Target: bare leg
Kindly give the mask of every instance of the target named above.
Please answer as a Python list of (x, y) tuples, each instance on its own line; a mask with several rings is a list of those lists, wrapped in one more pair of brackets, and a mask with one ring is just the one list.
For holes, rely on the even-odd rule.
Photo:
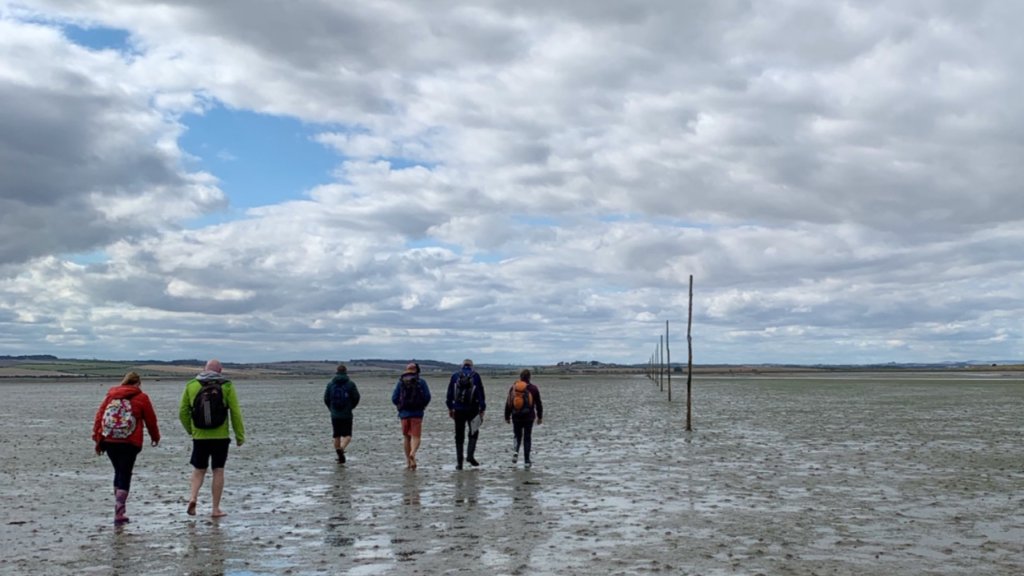
[(212, 475), (212, 517), (221, 517), (227, 514), (220, 509), (220, 503), (224, 485), (224, 468), (214, 468)]
[(342, 437), (334, 437), (333, 440), (334, 448), (337, 456), (337, 460), (339, 463), (343, 463), (346, 461), (345, 454), (345, 448), (349, 442), (342, 442)]
[(198, 494), (203, 482), (206, 473), (206, 469), (200, 469), (194, 468), (192, 474), (190, 482), (190, 494), (187, 511), (188, 515), (195, 515), (195, 511), (197, 503)]
[(336, 443), (336, 448), (340, 448), (342, 450), (346, 450), (348, 446), (351, 442), (352, 438), (351, 436), (341, 437), (342, 438), (335, 439)]
[(403, 435), (403, 449), (407, 462), (407, 468), (411, 470), (413, 466), (413, 462), (411, 454), (411, 437), (407, 435)]
[(417, 465), (415, 456), (420, 444), (420, 437), (410, 437), (410, 441), (409, 458), (411, 462), (412, 469), (416, 469)]

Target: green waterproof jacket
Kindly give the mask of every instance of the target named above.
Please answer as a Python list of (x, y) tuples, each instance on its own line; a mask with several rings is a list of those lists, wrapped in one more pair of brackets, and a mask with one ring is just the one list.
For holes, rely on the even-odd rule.
[[(324, 403), (330, 410), (332, 419), (352, 419), (353, 415), (352, 411), (359, 403), (360, 399), (360, 395), (355, 383), (345, 373), (337, 373), (327, 385), (324, 394)], [(348, 402), (346, 406), (332, 406), (332, 397), (335, 387), (343, 386), (347, 388), (348, 392)]]
[[(232, 382), (215, 372), (204, 371), (187, 383), (179, 407), (179, 419), (186, 432), (194, 439), (202, 440), (217, 439), (230, 439), (229, 423), (235, 434), (236, 444), (241, 445), (245, 440), (245, 431), (242, 412), (239, 405), (237, 395)], [(220, 427), (212, 429), (201, 429), (193, 426), (191, 415), (193, 403), (202, 386), (202, 382), (220, 381), (230, 417)]]

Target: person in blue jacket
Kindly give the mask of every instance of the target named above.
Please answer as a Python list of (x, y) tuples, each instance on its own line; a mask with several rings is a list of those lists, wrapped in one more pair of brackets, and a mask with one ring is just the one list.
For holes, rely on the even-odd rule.
[(465, 461), (476, 468), (480, 463), (474, 458), (479, 432), (486, 406), (484, 389), (480, 375), (475, 371), (473, 361), (467, 358), (463, 362), (460, 370), (452, 374), (447, 390), (446, 403), (450, 419), (454, 419), (457, 460), (456, 469), (463, 469), (466, 429), (469, 428), (469, 439)]
[(417, 469), (416, 454), (421, 443), (422, 423), (426, 407), (431, 399), (430, 391), (426, 381), (420, 377), (420, 367), (416, 362), (410, 362), (396, 384), (392, 394), (392, 403), (398, 408), (398, 415), (401, 420), (403, 437), (403, 449), (406, 457), (407, 469), (412, 470)]

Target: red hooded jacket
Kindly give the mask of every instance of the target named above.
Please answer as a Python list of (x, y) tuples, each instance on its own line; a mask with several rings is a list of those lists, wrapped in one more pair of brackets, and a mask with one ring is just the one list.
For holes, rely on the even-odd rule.
[[(137, 385), (118, 385), (109, 389), (108, 393), (96, 413), (93, 430), (93, 439), (98, 446), (100, 442), (121, 443), (130, 443), (141, 449), (143, 444), (143, 422), (152, 441), (158, 443), (160, 439), (157, 417), (149, 398)], [(102, 422), (104, 413), (109, 402), (113, 399), (121, 399), (124, 398), (129, 399), (131, 403), (131, 410), (136, 422), (136, 427), (129, 437), (124, 439), (107, 438), (102, 435)]]

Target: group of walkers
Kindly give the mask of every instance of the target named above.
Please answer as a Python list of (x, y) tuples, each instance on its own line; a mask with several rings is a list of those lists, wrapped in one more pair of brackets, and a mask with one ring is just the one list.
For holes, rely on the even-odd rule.
[[(233, 430), (237, 447), (245, 443), (245, 428), (236, 390), (231, 380), (223, 376), (223, 366), (217, 359), (207, 361), (203, 370), (186, 384), (179, 405), (179, 421), (192, 439), (190, 490), (186, 513), (195, 516), (200, 489), (211, 466), (211, 516), (215, 518), (227, 515), (220, 506), (224, 485), (224, 472)], [(114, 469), (114, 525), (128, 524), (127, 505), (135, 461), (143, 446), (143, 426), (148, 433), (153, 447), (158, 446), (161, 439), (157, 416), (149, 397), (141, 389), (141, 377), (130, 371), (120, 384), (109, 389), (95, 416), (93, 430), (96, 455), (106, 454)], [(455, 425), (456, 468), (461, 471), (465, 462), (474, 467), (481, 465), (475, 457), (480, 428), (487, 408), (483, 381), (470, 358), (450, 378), (446, 398), (448, 413)], [(403, 436), (403, 450), (408, 471), (417, 469), (416, 454), (420, 446), (423, 419), (431, 398), (430, 390), (416, 362), (408, 364), (394, 387), (391, 399), (398, 412)], [(531, 372), (524, 369), (507, 393), (503, 418), (513, 426), (514, 444), (513, 463), (517, 463), (522, 447), (525, 467), (531, 467), (532, 425), (542, 423), (543, 409), (539, 390), (531, 381)], [(353, 412), (360, 402), (359, 390), (342, 363), (325, 389), (324, 402), (330, 410), (334, 449), (339, 463), (346, 463), (345, 452), (352, 440)]]
[[(471, 359), (466, 359), (449, 380), (445, 402), (449, 416), (455, 424), (456, 468), (462, 470), (465, 462), (474, 467), (481, 465), (475, 456), (479, 432), (487, 407), (483, 382)], [(397, 409), (401, 425), (406, 468), (414, 471), (417, 467), (416, 455), (421, 443), (422, 423), (426, 409), (431, 400), (431, 392), (418, 364), (412, 361), (406, 367), (392, 391), (391, 400)], [(527, 369), (521, 372), (518, 379), (509, 389), (504, 409), (504, 420), (513, 425), (514, 449), (513, 463), (518, 462), (519, 450), (523, 450), (525, 466), (531, 467), (532, 428), (535, 423), (542, 424), (543, 408), (539, 390), (531, 381), (531, 372)], [(330, 409), (334, 446), (339, 464), (346, 462), (345, 449), (352, 440), (353, 409), (358, 405), (360, 398), (357, 386), (348, 375), (346, 365), (337, 366), (336, 376), (327, 384), (324, 394), (324, 403)]]
[[(190, 483), (190, 493), (186, 513), (195, 516), (199, 492), (208, 470), (212, 466), (212, 518), (226, 515), (220, 507), (224, 484), (224, 473), (230, 442), (230, 429), (234, 430), (236, 445), (241, 446), (245, 440), (244, 421), (233, 383), (222, 375), (223, 365), (216, 359), (207, 362), (203, 371), (186, 384), (179, 406), (179, 420), (193, 441), (190, 463), (193, 468)], [(148, 432), (153, 446), (157, 446), (161, 438), (157, 417), (149, 397), (140, 389), (141, 379), (137, 373), (129, 372), (120, 384), (111, 388), (96, 412), (93, 429), (96, 455), (106, 453), (114, 468), (114, 524), (119, 526), (129, 522), (126, 510), (135, 461), (143, 445), (143, 425)]]

